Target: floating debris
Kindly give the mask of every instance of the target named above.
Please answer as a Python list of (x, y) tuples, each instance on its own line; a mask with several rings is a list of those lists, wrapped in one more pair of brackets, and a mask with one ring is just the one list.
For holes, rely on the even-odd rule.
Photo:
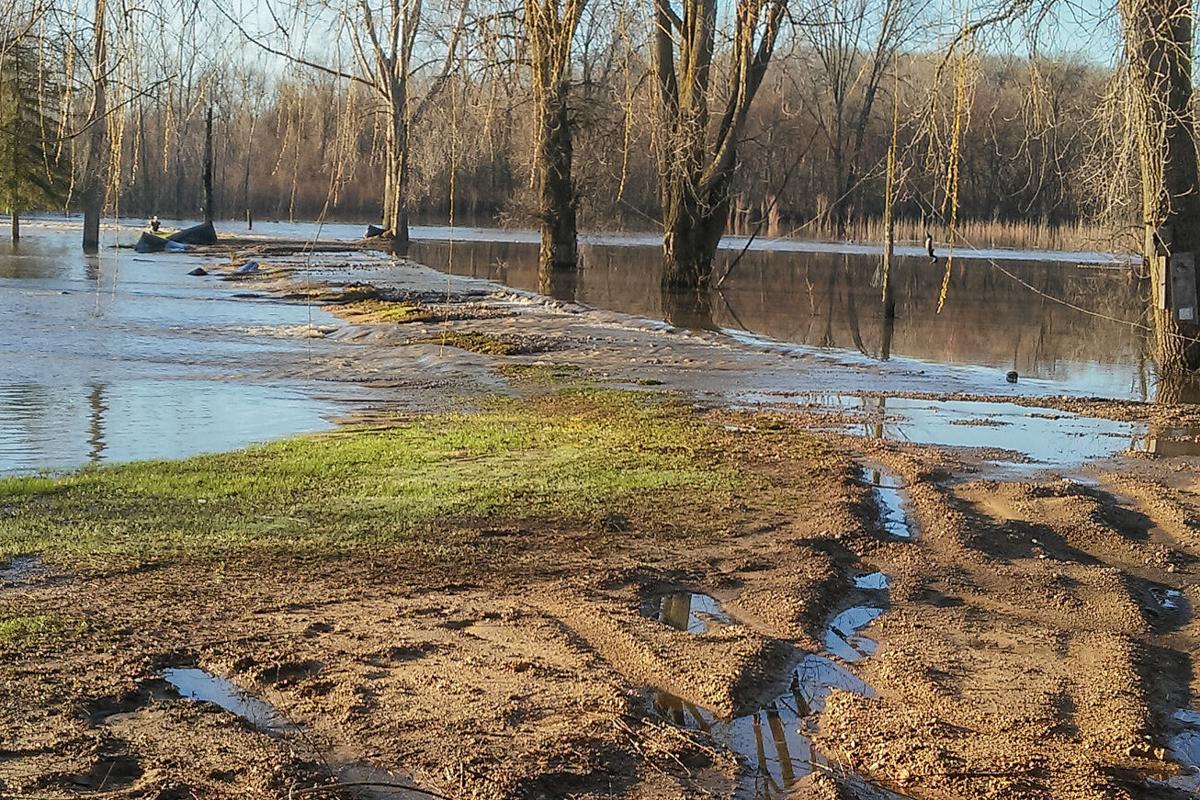
[(643, 602), (641, 611), (644, 615), (678, 630), (694, 634), (700, 634), (717, 625), (729, 624), (734, 621), (723, 609), (717, 600), (706, 594), (683, 591), (652, 595)]

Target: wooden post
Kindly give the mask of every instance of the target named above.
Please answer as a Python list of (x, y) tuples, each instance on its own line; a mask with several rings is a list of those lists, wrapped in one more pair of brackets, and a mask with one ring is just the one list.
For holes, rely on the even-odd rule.
[(207, 114), (203, 180), (205, 193), (204, 206), (204, 221), (211, 224), (214, 218), (213, 195), (213, 143), (212, 138), (213, 110), (210, 104)]
[(106, 92), (107, 69), (106, 28), (106, 0), (96, 0), (94, 8), (93, 33), (94, 40), (93, 77), (93, 101), (88, 118), (89, 132), (88, 157), (83, 189), (81, 194), (84, 217), (82, 244), (84, 251), (95, 252), (99, 247), (100, 219), (103, 207), (106, 181), (105, 177), (107, 111)]

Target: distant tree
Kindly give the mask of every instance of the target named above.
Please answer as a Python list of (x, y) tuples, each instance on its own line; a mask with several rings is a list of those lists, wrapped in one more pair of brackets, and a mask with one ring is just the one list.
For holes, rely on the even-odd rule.
[(30, 209), (44, 209), (62, 205), (65, 201), (69, 184), (69, 172), (58, 145), (57, 128), (59, 88), (50, 77), (41, 58), (43, 49), (32, 35), (24, 31), (16, 34), (0, 33), (0, 205), (11, 214), (11, 231), (13, 242), (20, 238), (20, 213)]

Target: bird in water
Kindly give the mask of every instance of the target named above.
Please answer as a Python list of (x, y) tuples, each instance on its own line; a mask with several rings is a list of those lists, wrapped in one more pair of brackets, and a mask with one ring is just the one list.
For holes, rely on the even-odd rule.
[(927, 231), (925, 238), (925, 248), (930, 259), (930, 262), (936, 264), (938, 260), (937, 256), (935, 255), (934, 248), (933, 238), (931, 233)]

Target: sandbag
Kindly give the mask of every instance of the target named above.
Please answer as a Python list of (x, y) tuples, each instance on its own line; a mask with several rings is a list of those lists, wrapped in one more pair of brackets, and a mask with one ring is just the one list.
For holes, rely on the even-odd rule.
[(170, 241), (194, 245), (208, 245), (218, 243), (218, 238), (211, 221), (183, 229), (167, 237)]
[(150, 253), (161, 252), (166, 249), (166, 239), (148, 232), (143, 232), (135, 245), (135, 251), (139, 253)]

